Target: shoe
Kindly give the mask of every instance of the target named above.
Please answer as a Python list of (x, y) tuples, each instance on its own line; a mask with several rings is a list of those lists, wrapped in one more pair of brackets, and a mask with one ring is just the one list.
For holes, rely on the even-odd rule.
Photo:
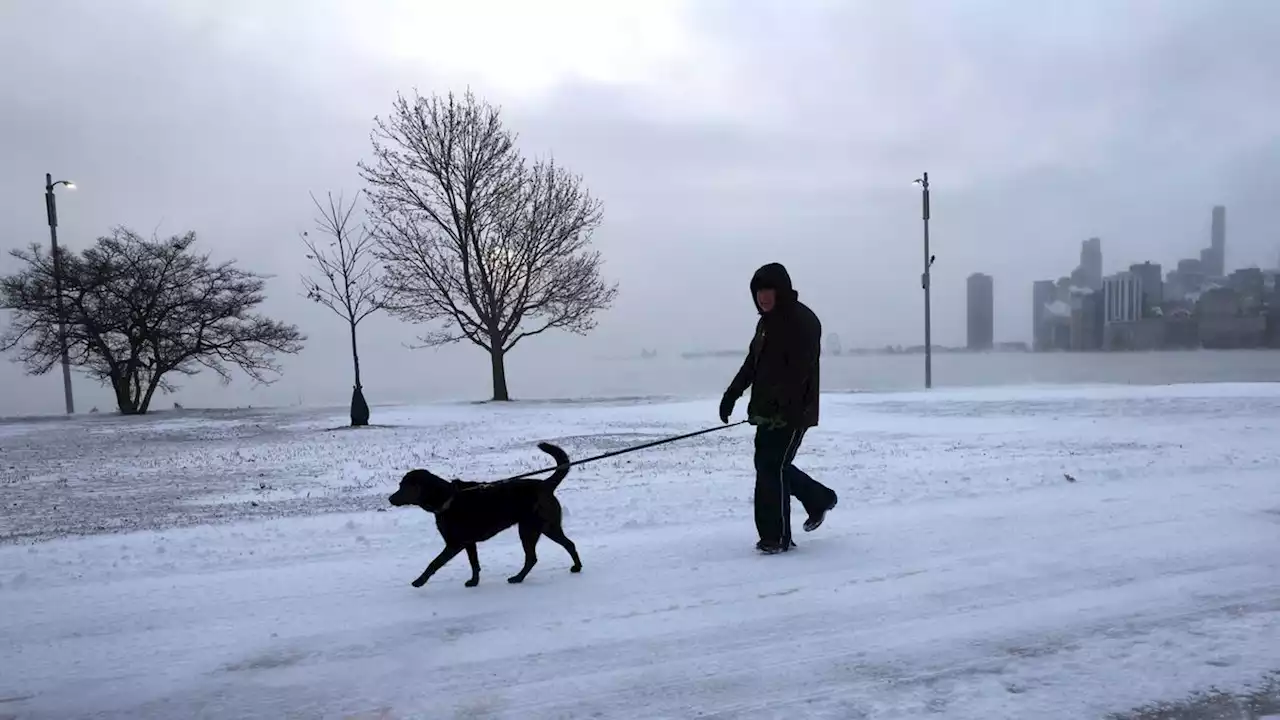
[(792, 548), (797, 547), (794, 541), (786, 543), (767, 541), (761, 540), (756, 545), (756, 549), (763, 554), (769, 555), (787, 552)]
[(838, 497), (833, 495), (833, 498), (829, 506), (819, 512), (811, 514), (805, 522), (802, 528), (807, 532), (811, 532), (819, 528), (825, 520), (825, 515), (832, 509), (836, 507), (838, 501)]

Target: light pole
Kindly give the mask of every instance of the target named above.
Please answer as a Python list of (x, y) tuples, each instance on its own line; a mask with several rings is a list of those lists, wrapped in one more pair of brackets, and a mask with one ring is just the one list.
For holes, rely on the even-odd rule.
[(69, 189), (76, 188), (73, 182), (62, 180), (54, 182), (51, 175), (47, 173), (45, 191), (46, 207), (51, 239), (54, 279), (56, 313), (58, 317), (58, 337), (60, 349), (64, 389), (65, 407), (67, 415), (74, 414), (74, 404), (72, 390), (66, 323), (62, 292), (62, 264), (57, 238), (57, 211), (54, 190), (59, 185), (64, 185)]
[(922, 192), (923, 246), (924, 269), (921, 278), (921, 282), (924, 293), (924, 325), (925, 347), (925, 389), (931, 389), (932, 385), (931, 307), (931, 267), (935, 259), (930, 253), (929, 231), (930, 209), (929, 182), (928, 172), (924, 172), (921, 177), (912, 182), (921, 186)]

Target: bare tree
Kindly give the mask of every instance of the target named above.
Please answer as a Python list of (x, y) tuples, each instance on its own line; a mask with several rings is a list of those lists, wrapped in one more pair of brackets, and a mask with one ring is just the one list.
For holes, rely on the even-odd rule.
[(407, 320), (439, 326), (421, 338), (423, 345), (436, 346), (466, 339), (490, 353), (494, 400), (510, 400), (505, 371), (505, 355), (523, 339), (556, 328), (584, 335), (595, 327), (594, 313), (611, 305), (618, 287), (601, 281), (599, 253), (590, 249), (591, 235), (601, 222), (601, 207), (576, 176), (551, 161), (526, 162), (515, 149), (514, 136), (502, 125), (500, 110), (467, 92), (464, 96), (397, 98), (389, 119), (378, 118), (372, 135), (373, 163), (359, 163), (363, 178), (368, 182), (379, 255), (385, 266), (385, 283), (391, 294), (389, 310)]
[(351, 425), (355, 427), (369, 425), (370, 410), (363, 394), (357, 338), (357, 327), (366, 317), (386, 307), (387, 293), (382, 289), (381, 274), (374, 257), (375, 241), (362, 224), (356, 228), (351, 225), (351, 218), (357, 203), (345, 204), (341, 195), (337, 200), (329, 192), (327, 209), (312, 194), (312, 199), (320, 214), (316, 219), (317, 230), (332, 239), (325, 246), (317, 245), (305, 231), (301, 237), (308, 251), (307, 258), (313, 264), (314, 274), (302, 277), (308, 298), (328, 308), (346, 321), (349, 330), (355, 381), (350, 409)]
[[(172, 374), (194, 375), (207, 368), (229, 383), (231, 367), (237, 367), (259, 383), (269, 383), (267, 374), (280, 372), (272, 356), (299, 352), (305, 339), (295, 326), (278, 323), (253, 311), (263, 300), (264, 277), (235, 267), (234, 262), (213, 264), (208, 256), (191, 252), (195, 233), (158, 240), (146, 240), (126, 228), (118, 228), (78, 255), (60, 251), (69, 351), (73, 365), (113, 388), (121, 414), (146, 414), (156, 389), (173, 392)], [(0, 278), (0, 306), (12, 311), (12, 324), (0, 338), (0, 351), (18, 350), (17, 359), (33, 374), (45, 374), (59, 361), (58, 318), (52, 259), (36, 244), (28, 250), (10, 253), (27, 266), (15, 274)]]

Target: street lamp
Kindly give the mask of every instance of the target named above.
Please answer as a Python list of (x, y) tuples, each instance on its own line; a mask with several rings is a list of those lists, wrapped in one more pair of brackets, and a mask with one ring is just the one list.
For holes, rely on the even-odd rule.
[(57, 211), (54, 190), (59, 185), (64, 185), (69, 189), (76, 189), (73, 182), (62, 180), (53, 182), (51, 174), (46, 173), (45, 195), (47, 214), (50, 231), (53, 262), (56, 312), (58, 317), (58, 332), (64, 388), (65, 408), (68, 415), (74, 414), (74, 405), (72, 389), (67, 334), (66, 318), (64, 309), (62, 287), (62, 264), (57, 238)]
[(921, 278), (921, 282), (924, 293), (924, 325), (925, 347), (925, 387), (929, 390), (932, 386), (932, 356), (931, 333), (931, 267), (936, 257), (930, 254), (929, 231), (930, 209), (929, 184), (929, 177), (926, 171), (921, 177), (912, 182), (922, 188), (923, 247), (924, 267)]

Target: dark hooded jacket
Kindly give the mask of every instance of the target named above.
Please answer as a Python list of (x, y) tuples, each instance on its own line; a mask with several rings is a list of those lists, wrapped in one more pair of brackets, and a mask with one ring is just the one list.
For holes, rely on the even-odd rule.
[(750, 287), (753, 305), (757, 290), (770, 287), (776, 291), (776, 301), (772, 310), (766, 313), (756, 305), (760, 317), (745, 360), (726, 392), (736, 399), (751, 387), (748, 415), (783, 419), (792, 427), (807, 428), (819, 424), (819, 367), (821, 324), (814, 312), (799, 300), (787, 270), (780, 263), (770, 263), (759, 268), (752, 277)]

